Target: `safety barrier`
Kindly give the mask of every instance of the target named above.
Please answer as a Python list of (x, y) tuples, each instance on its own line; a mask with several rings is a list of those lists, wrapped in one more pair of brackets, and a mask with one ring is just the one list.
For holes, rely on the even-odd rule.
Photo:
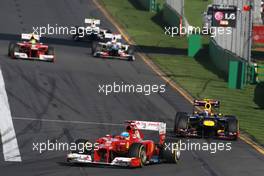
[(226, 76), (228, 79), (228, 87), (231, 88), (236, 89), (240, 89), (244, 87), (247, 81), (246, 75), (247, 73), (247, 65), (245, 61), (241, 58), (235, 55), (229, 51), (224, 49), (217, 45), (215, 41), (211, 40), (209, 44), (209, 52), (210, 58), (214, 64), (220, 71), (224, 72)]

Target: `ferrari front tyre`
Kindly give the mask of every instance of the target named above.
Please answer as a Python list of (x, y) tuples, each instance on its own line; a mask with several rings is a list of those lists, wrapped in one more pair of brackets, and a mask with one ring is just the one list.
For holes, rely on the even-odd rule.
[[(49, 46), (48, 48), (47, 55), (53, 55), (55, 58), (55, 52), (54, 47)], [(50, 59), (50, 62), (54, 62), (55, 60), (55, 59), (54, 57), (51, 61)]]
[(55, 55), (55, 52), (54, 47), (48, 47), (47, 55)]
[(129, 158), (133, 158), (135, 157), (140, 159), (140, 166), (142, 167), (146, 164), (147, 160), (146, 150), (143, 144), (139, 143), (133, 143), (130, 147), (128, 153)]
[(175, 133), (178, 129), (182, 129), (184, 130), (188, 128), (188, 122), (189, 118), (186, 112), (177, 112), (175, 117), (174, 124), (174, 131)]
[(179, 142), (175, 142), (172, 140), (166, 140), (164, 143), (163, 147), (162, 145), (160, 156), (163, 162), (168, 163), (175, 163), (177, 164), (179, 162), (180, 158), (180, 154), (181, 154), (180, 150), (180, 146)]
[(17, 43), (11, 42), (10, 41), (8, 48), (8, 56), (11, 56), (13, 51), (16, 44)]
[(19, 46), (15, 43), (11, 44), (10, 45), (10, 50), (8, 54), (9, 54), (9, 55), (12, 59), (16, 59), (15, 52), (19, 52)]

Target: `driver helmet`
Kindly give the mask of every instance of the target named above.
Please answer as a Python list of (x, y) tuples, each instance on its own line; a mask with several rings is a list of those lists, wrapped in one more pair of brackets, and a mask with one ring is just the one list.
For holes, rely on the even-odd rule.
[(31, 44), (36, 44), (37, 41), (34, 36), (32, 36), (29, 41)]
[(113, 37), (112, 39), (112, 43), (116, 43), (117, 41), (116, 37)]
[(122, 132), (121, 135), (121, 137), (124, 137), (126, 139), (130, 137), (129, 133), (127, 132)]

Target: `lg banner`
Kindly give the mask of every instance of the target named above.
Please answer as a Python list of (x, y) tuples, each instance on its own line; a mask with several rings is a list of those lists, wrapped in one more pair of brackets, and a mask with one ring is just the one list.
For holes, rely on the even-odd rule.
[(235, 28), (236, 27), (237, 13), (237, 7), (235, 6), (216, 5), (215, 5), (213, 5), (213, 11), (212, 26), (215, 27), (231, 27)]

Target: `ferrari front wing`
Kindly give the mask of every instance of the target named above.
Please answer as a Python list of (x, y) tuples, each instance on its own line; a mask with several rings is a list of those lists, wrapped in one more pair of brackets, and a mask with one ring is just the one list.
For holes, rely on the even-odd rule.
[(91, 155), (81, 154), (73, 153), (71, 153), (67, 155), (67, 162), (72, 163), (83, 163), (92, 164), (107, 165), (116, 166), (129, 167), (134, 168), (139, 167), (141, 166), (140, 162), (140, 158), (136, 158), (120, 157), (115, 157), (111, 163), (103, 162), (99, 162), (93, 161), (92, 157)]

